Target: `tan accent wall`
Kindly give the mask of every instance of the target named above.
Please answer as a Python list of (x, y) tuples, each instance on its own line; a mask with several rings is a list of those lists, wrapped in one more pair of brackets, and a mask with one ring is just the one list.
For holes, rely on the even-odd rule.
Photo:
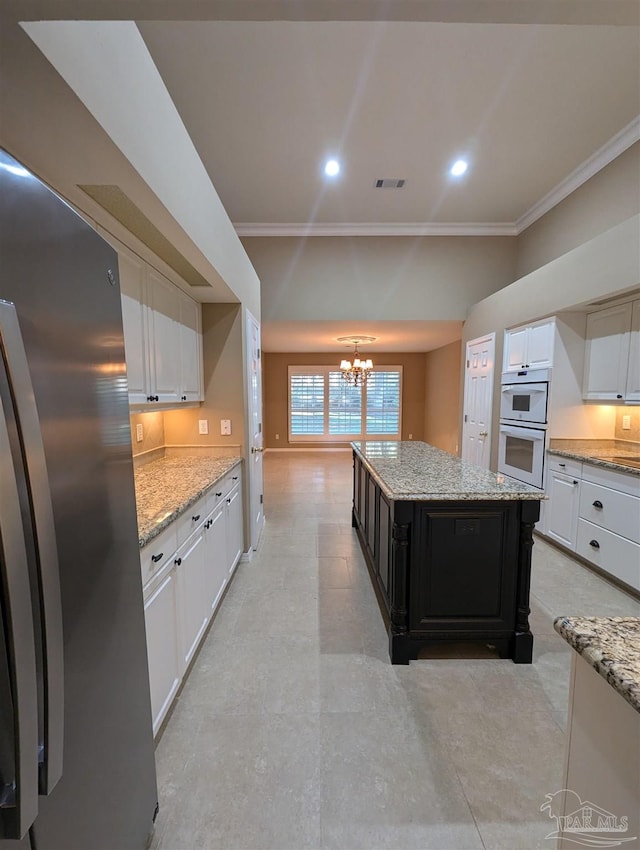
[(424, 440), (428, 443), (452, 454), (459, 454), (460, 400), (460, 389), (462, 370), (462, 341), (456, 341), (445, 346), (425, 354), (425, 405)]
[(640, 141), (628, 149), (523, 232), (517, 238), (517, 278), (524, 276), (640, 212), (640, 193), (639, 188), (640, 166)]
[[(263, 353), (263, 364), (264, 444), (266, 448), (293, 448), (298, 449), (347, 447), (350, 443), (289, 443), (288, 438), (288, 366), (293, 365), (339, 365), (342, 353)], [(424, 440), (425, 378), (425, 353), (371, 353), (375, 366), (391, 365), (403, 367), (402, 410), (402, 439), (408, 440), (411, 433), (413, 440)]]
[[(242, 454), (245, 438), (244, 360), (242, 307), (235, 304), (203, 304), (202, 315), (205, 400), (200, 407), (181, 410), (166, 411), (164, 416), (166, 446), (214, 447), (235, 448), (234, 454)], [(231, 419), (232, 431), (230, 436), (220, 436), (220, 419)], [(208, 421), (209, 432), (206, 436), (199, 433), (199, 422), (202, 418)]]
[[(164, 412), (134, 413), (130, 417), (132, 448), (134, 457), (153, 450), (163, 448), (165, 444)], [(142, 424), (143, 434), (143, 440), (138, 442), (136, 434), (136, 425)]]
[[(640, 442), (640, 408), (627, 406), (616, 407), (615, 435), (615, 439), (628, 440)], [(631, 430), (622, 430), (622, 417), (626, 415), (630, 416), (631, 420)]]

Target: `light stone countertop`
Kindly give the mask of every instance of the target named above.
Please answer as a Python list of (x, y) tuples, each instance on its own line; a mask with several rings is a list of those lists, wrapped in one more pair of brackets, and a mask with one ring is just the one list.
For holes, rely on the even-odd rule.
[(548, 454), (586, 462), (605, 468), (640, 476), (640, 469), (624, 465), (613, 460), (613, 456), (628, 457), (634, 459), (640, 459), (640, 443), (632, 441), (616, 440), (578, 440), (551, 438)]
[(194, 503), (228, 472), (243, 461), (241, 457), (219, 457), (218, 456), (180, 456), (160, 458), (136, 469), (134, 474), (139, 538), (139, 547), (143, 547)]
[(640, 618), (628, 617), (558, 617), (554, 623), (555, 630), (628, 702), (640, 713)]
[(541, 490), (512, 480), (464, 461), (456, 456), (419, 441), (368, 441), (351, 443), (353, 447), (376, 480), (387, 498), (394, 501), (418, 501), (541, 500), (546, 497)]

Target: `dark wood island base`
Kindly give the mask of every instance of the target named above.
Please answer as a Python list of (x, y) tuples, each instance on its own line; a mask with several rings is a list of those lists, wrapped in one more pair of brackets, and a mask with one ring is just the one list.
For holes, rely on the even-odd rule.
[(354, 495), (352, 521), (360, 542), (389, 635), (389, 651), (392, 664), (408, 664), (426, 646), (439, 642), (465, 641), (482, 642), (494, 646), (502, 658), (510, 658), (516, 663), (532, 663), (533, 636), (529, 628), (529, 597), (534, 524), (539, 518), (540, 502), (531, 497), (519, 499), (517, 491), (507, 497), (479, 499), (477, 495), (455, 499), (449, 494), (444, 498), (393, 499), (383, 492), (379, 476), (374, 474), (359, 452), (354, 450)]

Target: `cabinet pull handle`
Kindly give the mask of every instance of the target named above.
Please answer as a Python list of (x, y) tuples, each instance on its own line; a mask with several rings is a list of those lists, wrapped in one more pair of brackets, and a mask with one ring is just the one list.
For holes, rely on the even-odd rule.
[(566, 464), (564, 463), (560, 463), (558, 464), (561, 468), (565, 468), (566, 466)]
[(227, 498), (226, 501), (229, 505), (231, 502), (231, 498)]
[(155, 402), (159, 401), (159, 396), (157, 395), (150, 395), (147, 400), (151, 402)]
[(197, 522), (200, 518), (200, 514), (192, 516), (192, 521)]
[(217, 492), (215, 493), (216, 497), (218, 497), (222, 496), (222, 492)]
[(159, 562), (163, 557), (163, 553), (161, 551), (161, 553), (151, 556), (152, 561), (155, 563)]
[(238, 480), (238, 476), (233, 476), (232, 479), (234, 481)]
[(573, 485), (578, 485), (579, 481), (574, 479), (573, 481)]
[(594, 505), (592, 506), (600, 510), (603, 509), (603, 505), (601, 501), (599, 500), (595, 500), (592, 504)]
[(600, 545), (598, 541), (594, 539), (589, 542), (589, 544), (590, 546), (595, 549), (599, 549), (600, 547)]
[(182, 559), (179, 557), (174, 560), (174, 564), (178, 565), (179, 567), (182, 563)]

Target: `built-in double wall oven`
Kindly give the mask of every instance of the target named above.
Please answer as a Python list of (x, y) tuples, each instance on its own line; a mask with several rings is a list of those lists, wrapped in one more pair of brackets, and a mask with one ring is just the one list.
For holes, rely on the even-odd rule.
[(498, 472), (509, 477), (542, 489), (543, 483), (550, 373), (548, 369), (522, 370), (503, 373), (501, 391), (498, 466)]

